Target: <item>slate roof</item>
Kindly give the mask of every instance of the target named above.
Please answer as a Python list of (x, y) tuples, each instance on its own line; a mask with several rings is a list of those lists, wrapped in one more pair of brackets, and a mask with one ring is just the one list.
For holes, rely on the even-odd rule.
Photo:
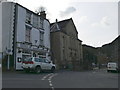
[[(69, 21), (73, 19), (71, 18), (69, 19), (68, 19), (61, 21), (57, 22), (59, 28), (60, 30), (64, 29)], [(56, 24), (56, 22), (54, 23), (52, 23), (50, 24), (51, 28), (51, 32), (56, 31), (58, 31)]]
[[(60, 31), (64, 30), (64, 29), (69, 22), (72, 21), (77, 33), (78, 33), (73, 21), (71, 17), (70, 19), (66, 19), (58, 22), (57, 23), (55, 22), (50, 24), (50, 28), (51, 26), (50, 31), (53, 32)], [(57, 26), (58, 24), (58, 26), (60, 30), (58, 30)], [(78, 41), (83, 42), (79, 39), (76, 40), (80, 40)]]

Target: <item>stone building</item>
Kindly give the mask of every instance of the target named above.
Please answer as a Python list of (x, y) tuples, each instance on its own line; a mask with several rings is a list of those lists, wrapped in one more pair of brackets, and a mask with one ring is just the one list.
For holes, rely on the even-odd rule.
[(78, 39), (78, 33), (73, 21), (71, 17), (70, 19), (62, 20), (64, 21), (59, 21), (59, 23), (56, 19), (56, 22), (51, 24), (51, 51), (52, 53), (51, 54), (53, 62), (56, 64), (58, 69), (65, 69), (63, 68), (69, 69), (76, 70), (81, 68), (82, 60), (83, 62), (82, 46), (82, 41)]

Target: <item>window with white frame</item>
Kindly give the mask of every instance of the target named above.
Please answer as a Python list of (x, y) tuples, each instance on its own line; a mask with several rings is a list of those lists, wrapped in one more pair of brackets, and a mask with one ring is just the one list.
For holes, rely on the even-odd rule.
[(44, 44), (44, 32), (41, 32), (40, 30), (40, 45), (43, 46)]
[(39, 27), (38, 22), (39, 22), (38, 18), (39, 19), (37, 15), (33, 15), (33, 26), (37, 28)]
[(31, 24), (31, 17), (32, 13), (30, 11), (26, 11), (26, 23)]
[(31, 42), (31, 30), (32, 28), (28, 26), (26, 26), (25, 39), (26, 42)]

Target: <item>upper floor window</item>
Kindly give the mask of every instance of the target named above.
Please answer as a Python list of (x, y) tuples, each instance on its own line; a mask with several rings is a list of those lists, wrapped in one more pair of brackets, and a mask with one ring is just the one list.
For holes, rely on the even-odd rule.
[(43, 21), (44, 21), (41, 17), (39, 23), (39, 28), (43, 29)]
[(27, 11), (26, 12), (26, 23), (31, 24), (31, 14), (32, 16), (31, 12)]
[(43, 47), (44, 43), (44, 32), (41, 32), (40, 30), (40, 45), (42, 45)]
[(38, 28), (38, 16), (37, 15), (33, 15), (33, 26), (37, 28)]
[(26, 42), (30, 42), (31, 40), (31, 27), (27, 26), (26, 26), (25, 39)]

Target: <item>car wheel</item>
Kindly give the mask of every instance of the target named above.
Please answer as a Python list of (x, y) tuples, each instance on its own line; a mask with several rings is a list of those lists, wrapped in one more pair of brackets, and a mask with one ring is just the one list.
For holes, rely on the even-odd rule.
[(41, 72), (41, 68), (40, 67), (36, 67), (35, 71), (37, 74)]
[(55, 67), (52, 67), (51, 70), (52, 73), (56, 72), (55, 71)]

